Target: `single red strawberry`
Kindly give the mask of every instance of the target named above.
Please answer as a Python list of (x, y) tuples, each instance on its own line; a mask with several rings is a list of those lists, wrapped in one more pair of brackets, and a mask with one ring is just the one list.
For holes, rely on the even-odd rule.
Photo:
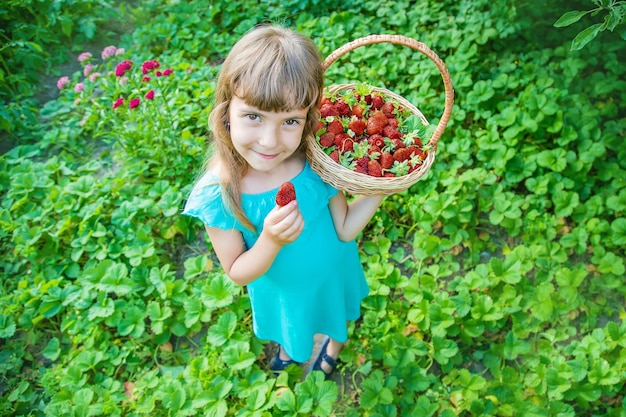
[(370, 145), (368, 150), (368, 154), (372, 155), (373, 154), (380, 154), (381, 150), (380, 147), (374, 144), (372, 145)]
[(318, 120), (316, 127), (315, 132), (319, 132), (321, 130), (325, 128), (325, 124), (323, 122), (319, 121)]
[(329, 154), (330, 158), (334, 160), (337, 163), (339, 163), (339, 154), (338, 150), (335, 149)]
[(320, 145), (324, 147), (329, 147), (333, 145), (334, 143), (335, 134), (331, 132), (327, 132), (320, 136), (319, 141)]
[(379, 161), (383, 169), (388, 169), (392, 167), (395, 160), (394, 159), (392, 154), (388, 152), (382, 152), (381, 156)]
[(397, 176), (394, 173), (390, 172), (385, 172), (383, 176), (386, 177), (394, 178)]
[(339, 115), (342, 116), (346, 116), (350, 114), (351, 113), (351, 109), (349, 105), (342, 100), (338, 100), (335, 104), (335, 108), (337, 109)]
[(382, 149), (383, 148), (385, 144), (382, 135), (378, 134), (373, 134), (375, 135), (371, 135), (368, 139), (368, 143), (370, 143), (370, 145), (373, 145), (377, 146)]
[(408, 160), (411, 156), (411, 152), (408, 148), (404, 147), (397, 150), (393, 153), (393, 156), (394, 160), (401, 162)]
[(360, 135), (364, 133), (366, 126), (365, 122), (361, 119), (352, 119), (348, 125), (348, 128), (352, 130), (355, 134)]
[(422, 153), (421, 149), (414, 145), (409, 146), (405, 147), (410, 151), (411, 155), (411, 156), (415, 155), (419, 153), (419, 154), (423, 154), (423, 151)]
[(399, 149), (404, 148), (406, 147), (405, 143), (401, 140), (396, 138), (397, 139), (392, 139), (392, 141), (394, 144), (395, 149)]
[(350, 138), (348, 137), (342, 141), (340, 146), (340, 150), (343, 152), (353, 151), (354, 149), (354, 141)]
[(370, 161), (371, 160), (367, 157), (361, 157), (356, 160), (356, 164), (360, 166), (364, 169), (367, 170), (368, 164)]
[(389, 118), (388, 116), (388, 122), (389, 126), (391, 126), (395, 128), (398, 128), (399, 124), (399, 120), (397, 118), (393, 117)]
[(367, 170), (369, 175), (376, 177), (382, 177), (382, 168), (378, 161), (372, 160), (370, 160), (367, 165)]
[(371, 116), (367, 120), (367, 133), (370, 135), (378, 134), (382, 134), (384, 128), (388, 123), (387, 117), (380, 111), (374, 111)]
[(290, 182), (284, 182), (280, 187), (277, 193), (276, 198), (276, 204), (282, 207), (286, 205), (292, 201), (296, 199), (295, 186)]
[(333, 120), (332, 122), (328, 124), (327, 128), (327, 132), (330, 132), (334, 134), (345, 133), (344, 128), (342, 124), (339, 120)]
[(358, 118), (362, 118), (363, 116), (364, 110), (362, 106), (358, 104), (355, 104), (352, 108), (352, 115), (356, 116)]
[(401, 135), (397, 128), (395, 128), (389, 125), (388, 125), (383, 128), (383, 136), (387, 137), (391, 139), (400, 139)]
[(393, 112), (395, 108), (394, 104), (390, 102), (385, 102), (381, 107), (381, 111), (385, 114), (387, 118), (394, 118), (395, 114)]
[(326, 103), (321, 105), (320, 110), (320, 115), (323, 119), (324, 118), (331, 116), (339, 116), (339, 114), (335, 106), (329, 103)]
[(362, 167), (359, 165), (355, 165), (354, 171), (358, 173), (367, 174), (368, 174), (367, 169)]
[(372, 100), (371, 107), (375, 109), (379, 109), (383, 106), (384, 102), (383, 98), (381, 96), (377, 95), (372, 95)]
[(349, 135), (345, 133), (340, 133), (334, 136), (334, 143), (337, 147), (341, 148), (344, 141), (351, 139)]

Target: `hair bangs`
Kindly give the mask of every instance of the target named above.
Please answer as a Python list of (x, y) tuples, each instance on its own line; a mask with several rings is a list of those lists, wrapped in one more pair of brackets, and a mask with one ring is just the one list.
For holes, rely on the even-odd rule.
[(316, 82), (320, 77), (312, 76), (315, 70), (315, 66), (310, 65), (310, 58), (300, 56), (299, 52), (276, 48), (274, 51), (266, 50), (256, 55), (254, 64), (248, 65), (245, 71), (233, 80), (232, 90), (234, 94), (249, 104), (262, 110), (280, 112), (308, 108), (311, 104), (319, 101), (320, 84)]

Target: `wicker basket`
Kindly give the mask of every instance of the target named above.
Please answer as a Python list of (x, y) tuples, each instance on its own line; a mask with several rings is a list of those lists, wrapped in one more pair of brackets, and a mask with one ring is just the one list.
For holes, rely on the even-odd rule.
[[(370, 35), (350, 42), (337, 49), (328, 56), (323, 63), (324, 71), (339, 58), (351, 51), (362, 46), (380, 43), (390, 43), (409, 47), (427, 56), (435, 64), (442, 76), (445, 90), (445, 102), (443, 115), (440, 120), (427, 144), (430, 148), (427, 157), (420, 168), (406, 175), (398, 177), (376, 177), (356, 172), (340, 165), (331, 159), (321, 148), (314, 135), (308, 136), (308, 158), (312, 168), (323, 180), (338, 189), (352, 194), (369, 195), (389, 195), (403, 191), (420, 180), (427, 173), (434, 162), (437, 144), (445, 128), (450, 117), (453, 105), (454, 93), (449, 73), (442, 60), (430, 49), (424, 44), (413, 39), (397, 35)], [(374, 87), (371, 89), (380, 93), (386, 97), (391, 97), (420, 118), (425, 125), (429, 125), (428, 121), (418, 108), (402, 97), (386, 89)], [(336, 93), (342, 90), (352, 90), (356, 89), (356, 84), (339, 84), (328, 87), (329, 92)]]

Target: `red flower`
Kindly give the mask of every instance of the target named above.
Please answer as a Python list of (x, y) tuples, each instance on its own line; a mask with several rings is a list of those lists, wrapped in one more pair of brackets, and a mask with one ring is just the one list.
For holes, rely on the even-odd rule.
[(173, 73), (173, 70), (169, 68), (167, 69), (163, 72), (163, 76), (168, 76)]
[(151, 77), (149, 76), (144, 76), (142, 80), (142, 82), (149, 82), (151, 79)]
[(131, 69), (132, 65), (132, 61), (128, 60), (124, 60), (119, 64), (117, 65), (115, 71), (115, 76), (120, 77), (124, 76), (127, 71)]
[(155, 93), (154, 90), (151, 90), (147, 92), (144, 97), (149, 100), (153, 100), (154, 98)]
[(129, 104), (129, 108), (132, 109), (133, 109), (139, 106), (140, 102), (140, 99), (138, 98), (134, 98), (130, 100)]
[(157, 77), (161, 77), (162, 76), (162, 72), (158, 70), (156, 72), (155, 70), (155, 74)]
[(112, 107), (114, 109), (115, 109), (120, 106), (124, 104), (124, 100), (125, 100), (123, 97), (119, 97), (114, 103)]
[(142, 72), (145, 76), (148, 72), (159, 67), (160, 63), (156, 60), (152, 60), (148, 61), (145, 61), (142, 65)]

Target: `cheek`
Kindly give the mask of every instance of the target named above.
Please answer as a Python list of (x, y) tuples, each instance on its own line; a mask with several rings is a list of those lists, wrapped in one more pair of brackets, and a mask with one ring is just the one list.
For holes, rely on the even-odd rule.
[(299, 129), (299, 130), (294, 132), (290, 132), (287, 139), (286, 140), (287, 143), (289, 148), (294, 150), (298, 148), (303, 139), (303, 129)]

